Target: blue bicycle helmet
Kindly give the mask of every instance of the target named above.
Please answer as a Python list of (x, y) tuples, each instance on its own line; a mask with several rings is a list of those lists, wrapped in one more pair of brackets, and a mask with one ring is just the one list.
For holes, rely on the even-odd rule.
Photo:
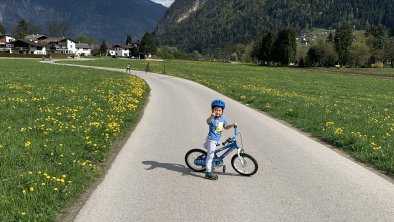
[(214, 107), (221, 107), (224, 111), (225, 105), (224, 101), (220, 100), (214, 100), (211, 104), (211, 105), (212, 110)]

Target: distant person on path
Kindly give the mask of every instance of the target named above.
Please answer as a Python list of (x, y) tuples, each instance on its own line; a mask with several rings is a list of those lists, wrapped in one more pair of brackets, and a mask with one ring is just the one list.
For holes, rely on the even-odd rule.
[(214, 158), (215, 154), (214, 153), (216, 148), (216, 144), (220, 143), (222, 133), (223, 129), (229, 129), (237, 125), (235, 121), (231, 124), (229, 124), (222, 115), (224, 111), (225, 105), (224, 101), (220, 100), (214, 100), (211, 104), (211, 114), (206, 121), (209, 126), (209, 132), (204, 145), (207, 150), (206, 169), (205, 179), (215, 180), (219, 179), (217, 175), (213, 175), (212, 170), (212, 162)]
[(132, 65), (128, 64), (126, 69), (126, 73), (127, 72), (131, 73), (131, 66)]
[(149, 61), (146, 65), (145, 70), (145, 72), (150, 72), (151, 71), (150, 67), (150, 63)]

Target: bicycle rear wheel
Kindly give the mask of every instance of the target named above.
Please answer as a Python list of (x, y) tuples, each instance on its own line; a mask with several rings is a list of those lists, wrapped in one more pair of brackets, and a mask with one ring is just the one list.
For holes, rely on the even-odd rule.
[[(198, 172), (202, 172), (205, 171), (206, 167), (205, 166), (205, 161), (207, 154), (206, 152), (200, 149), (192, 149), (186, 153), (185, 158), (186, 165), (191, 169)], [(204, 158), (203, 164), (196, 164), (196, 160), (198, 159), (203, 160)]]
[(258, 165), (256, 160), (250, 155), (245, 153), (241, 153), (240, 155), (244, 162), (244, 164), (242, 164), (241, 160), (237, 154), (233, 156), (231, 162), (232, 166), (236, 172), (242, 175), (246, 176), (250, 176), (256, 173), (258, 169)]

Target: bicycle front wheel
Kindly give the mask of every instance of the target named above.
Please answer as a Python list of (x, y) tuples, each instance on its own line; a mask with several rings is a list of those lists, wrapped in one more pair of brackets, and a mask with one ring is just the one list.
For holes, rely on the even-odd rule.
[(241, 153), (240, 155), (242, 159), (242, 162), (239, 156), (237, 154), (233, 156), (231, 162), (232, 166), (236, 172), (242, 175), (246, 176), (250, 176), (256, 173), (258, 169), (258, 165), (256, 160), (250, 155), (245, 153)]
[(186, 165), (191, 169), (198, 172), (202, 172), (205, 171), (206, 167), (205, 166), (205, 161), (207, 154), (206, 152), (200, 149), (192, 149), (186, 153), (185, 158)]

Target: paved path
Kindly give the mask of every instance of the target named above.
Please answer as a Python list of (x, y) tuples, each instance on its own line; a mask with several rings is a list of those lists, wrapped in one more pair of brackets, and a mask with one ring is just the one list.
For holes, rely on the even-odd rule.
[[(132, 73), (145, 79), (151, 87), (151, 95), (143, 117), (133, 133), (122, 149), (102, 182), (93, 193), (74, 221), (110, 222), (117, 221), (394, 221), (394, 184), (321, 144), (275, 120), (198, 84), (182, 79), (156, 74), (147, 74), (136, 71)], [(232, 169), (228, 157), (226, 174), (219, 174), (219, 180), (211, 181), (201, 178), (202, 173), (191, 172), (185, 167), (184, 156), (189, 149), (202, 146), (207, 130), (206, 119), (210, 113), (210, 102), (217, 98), (225, 100), (227, 105), (225, 115), (228, 120), (238, 122), (246, 152), (251, 154), (259, 161), (260, 169), (253, 177), (241, 177)], [(231, 134), (231, 130), (227, 130), (225, 137)], [(124, 71), (119, 69), (107, 69), (111, 70)]]

